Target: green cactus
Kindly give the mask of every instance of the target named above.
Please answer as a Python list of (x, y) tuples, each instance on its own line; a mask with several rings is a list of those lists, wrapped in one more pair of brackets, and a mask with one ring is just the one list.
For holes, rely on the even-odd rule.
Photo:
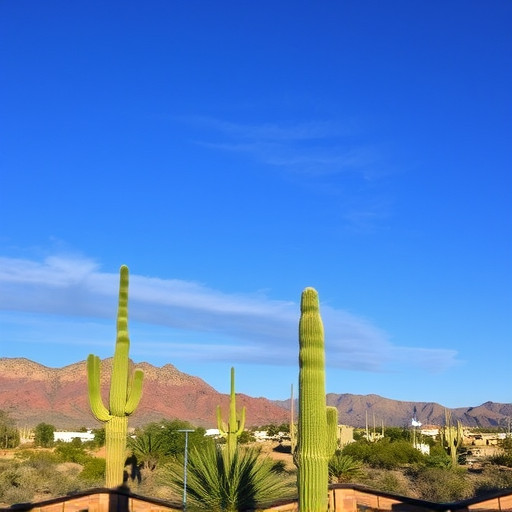
[(291, 448), (291, 452), (294, 463), (297, 465), (296, 456), (297, 435), (296, 437), (297, 430), (297, 426), (295, 423), (295, 407), (294, 394), (293, 383), (291, 386), (290, 412), (290, 421), (289, 428)]
[(331, 454), (328, 437), (325, 385), (325, 359), (323, 326), (319, 310), (319, 301), (317, 292), (312, 288), (307, 288), (302, 292), (301, 303), (301, 315), (299, 325), (299, 414), (297, 456), (298, 470), (299, 512), (326, 512), (328, 504), (328, 462)]
[(227, 442), (228, 458), (231, 460), (236, 451), (238, 438), (244, 430), (245, 424), (246, 408), (242, 407), (239, 421), (237, 418), (235, 388), (235, 371), (232, 366), (231, 373), (230, 407), (229, 418), (227, 425), (222, 421), (220, 404), (217, 407), (217, 422), (220, 435), (227, 438)]
[(327, 425), (328, 453), (329, 459), (333, 456), (335, 452), (338, 447), (338, 411), (336, 407), (332, 406), (326, 406), (326, 413)]
[(104, 406), (101, 395), (100, 376), (100, 358), (90, 353), (87, 360), (88, 386), (89, 400), (92, 412), (97, 419), (105, 423), (106, 447), (106, 486), (110, 488), (121, 486), (123, 482), (123, 471), (125, 466), (128, 416), (134, 412), (141, 398), (143, 375), (142, 370), (136, 369), (132, 379), (129, 378), (129, 349), (128, 320), (128, 294), (129, 274), (128, 267), (123, 265), (120, 269), (120, 277), (119, 300), (117, 318), (117, 333), (115, 350), (113, 360), (109, 404), (109, 408)]
[(440, 429), (441, 439), (443, 446), (447, 451), (451, 458), (452, 466), (454, 467), (458, 464), (457, 453), (463, 442), (463, 430), (460, 421), (457, 421), (456, 426), (452, 424), (451, 412), (445, 409), (445, 426)]

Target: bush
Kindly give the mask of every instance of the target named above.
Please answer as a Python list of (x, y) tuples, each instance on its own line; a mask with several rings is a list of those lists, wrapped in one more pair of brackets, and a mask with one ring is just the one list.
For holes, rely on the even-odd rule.
[(361, 463), (349, 455), (343, 455), (338, 449), (329, 461), (328, 467), (330, 480), (339, 483), (346, 482), (361, 474)]
[(61, 443), (55, 448), (54, 453), (57, 458), (60, 462), (72, 462), (84, 465), (92, 456), (88, 455), (82, 446), (73, 443)]
[(462, 468), (419, 467), (410, 469), (409, 468), (408, 475), (414, 482), (414, 486), (419, 494), (419, 498), (430, 501), (442, 503), (457, 501), (469, 498), (474, 495), (475, 489), (473, 482), (467, 478), (467, 471)]
[(512, 471), (508, 470), (500, 470), (494, 467), (489, 467), (484, 470), (478, 482), (475, 487), (475, 492), (477, 496), (504, 489), (512, 488)]
[(347, 445), (342, 451), (342, 455), (348, 455), (369, 465), (374, 468), (395, 469), (405, 464), (410, 464), (419, 463), (424, 461), (424, 457), (419, 450), (415, 449), (410, 443), (403, 441), (390, 442), (385, 439), (375, 443), (369, 443), (366, 441), (360, 441)]
[(451, 457), (447, 454), (445, 450), (441, 445), (437, 444), (431, 448), (429, 455), (425, 456), (424, 461), (426, 466), (428, 467), (447, 468), (451, 467), (452, 463)]
[(491, 464), (509, 467), (512, 467), (512, 453), (503, 452), (505, 453), (498, 454), (493, 456), (488, 459)]
[(255, 441), (255, 438), (251, 431), (245, 430), (239, 435), (238, 442), (240, 444), (245, 444), (250, 443)]
[(105, 474), (106, 460), (103, 458), (91, 458), (85, 462), (82, 472), (79, 474), (79, 478), (88, 482), (91, 484), (96, 482), (99, 484), (103, 482), (105, 478)]

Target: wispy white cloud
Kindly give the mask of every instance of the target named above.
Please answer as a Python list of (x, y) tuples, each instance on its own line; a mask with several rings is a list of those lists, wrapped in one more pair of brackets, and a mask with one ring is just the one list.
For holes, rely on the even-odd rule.
[(210, 129), (217, 132), (222, 133), (233, 138), (260, 141), (264, 140), (271, 141), (297, 141), (321, 139), (338, 138), (342, 136), (352, 135), (354, 131), (353, 127), (332, 121), (307, 121), (282, 123), (270, 122), (266, 122), (258, 124), (238, 123), (228, 121), (209, 117), (199, 116), (182, 118), (181, 120)]
[[(144, 344), (138, 344), (135, 354), (142, 356), (157, 352), (162, 356), (179, 357), (183, 359), (287, 365), (295, 365), (297, 358), (297, 342), (298, 304), (290, 301), (274, 300), (260, 294), (227, 294), (199, 283), (173, 279), (152, 278), (133, 274), (130, 281), (130, 319), (141, 324), (136, 328), (144, 332), (144, 325), (148, 326)], [(35, 261), (11, 258), (0, 258), (0, 309), (5, 311), (34, 313), (102, 319), (114, 317), (118, 286), (116, 274), (103, 272), (95, 262), (85, 259), (52, 257), (42, 261)], [(411, 365), (434, 371), (448, 368), (457, 363), (455, 351), (423, 348), (399, 347), (391, 344), (386, 334), (366, 320), (345, 311), (322, 305), (326, 336), (327, 365), (334, 367), (379, 372)], [(162, 326), (168, 329), (167, 335), (152, 337), (150, 326)], [(0, 318), (5, 321), (6, 312)]]
[(193, 140), (195, 144), (217, 152), (237, 154), (272, 169), (278, 169), (294, 182), (321, 195), (335, 196), (342, 210), (339, 217), (344, 226), (357, 232), (371, 233), (390, 220), (393, 202), (388, 189), (389, 182), (387, 178), (397, 173), (386, 162), (385, 152), (379, 144), (368, 142), (354, 122), (341, 123), (331, 120), (288, 122), (239, 123), (208, 117), (179, 118), (181, 123), (187, 123), (194, 128)]
[(202, 138), (197, 139), (196, 143), (214, 150), (244, 153), (265, 164), (286, 169), (293, 172), (310, 175), (321, 176), (352, 172), (361, 174), (365, 180), (379, 174), (378, 151), (369, 144), (353, 143), (354, 130), (351, 126), (332, 121), (316, 121), (289, 123), (268, 123), (252, 124), (236, 123), (218, 119), (203, 117), (180, 119), (208, 131)]

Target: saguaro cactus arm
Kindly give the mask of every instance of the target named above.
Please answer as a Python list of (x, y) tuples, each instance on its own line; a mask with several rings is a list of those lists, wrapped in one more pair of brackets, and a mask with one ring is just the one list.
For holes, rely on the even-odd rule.
[(221, 436), (224, 437), (228, 434), (227, 433), (228, 428), (222, 419), (222, 415), (221, 406), (217, 404), (216, 412), (218, 429)]
[(104, 405), (101, 397), (100, 374), (100, 358), (92, 354), (88, 356), (87, 362), (88, 382), (88, 388), (89, 400), (92, 412), (98, 420), (105, 422), (112, 418), (108, 410)]
[(144, 375), (142, 370), (136, 369), (133, 376), (131, 388), (128, 397), (125, 408), (125, 414), (128, 415), (132, 414), (134, 412), (138, 405), (142, 396), (142, 392), (143, 378)]

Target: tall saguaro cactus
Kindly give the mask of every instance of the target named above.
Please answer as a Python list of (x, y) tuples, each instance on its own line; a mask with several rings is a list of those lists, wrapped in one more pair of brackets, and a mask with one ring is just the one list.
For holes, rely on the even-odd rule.
[(229, 418), (227, 426), (222, 420), (220, 404), (217, 407), (217, 418), (218, 428), (222, 436), (227, 438), (227, 443), (228, 457), (231, 461), (236, 450), (238, 438), (244, 430), (245, 424), (246, 408), (242, 407), (239, 421), (237, 418), (236, 404), (235, 387), (235, 371), (232, 366), (231, 371), (230, 407), (229, 412)]
[(128, 417), (136, 408), (141, 398), (143, 375), (142, 370), (136, 369), (131, 379), (129, 373), (129, 351), (128, 318), (128, 294), (129, 274), (128, 267), (123, 265), (120, 269), (120, 282), (117, 321), (117, 334), (112, 369), (109, 403), (108, 409), (103, 403), (101, 395), (100, 376), (100, 358), (90, 353), (87, 362), (89, 402), (93, 413), (97, 419), (105, 423), (106, 447), (106, 487), (117, 487), (123, 485), (123, 472), (125, 463)]
[(457, 425), (452, 425), (451, 412), (445, 409), (445, 426), (440, 429), (443, 446), (444, 446), (451, 458), (452, 466), (454, 467), (458, 464), (457, 453), (463, 442), (463, 431), (461, 423), (457, 419)]
[(299, 325), (299, 413), (297, 453), (298, 471), (299, 512), (326, 512), (327, 508), (328, 486), (328, 461), (331, 456), (328, 435), (325, 388), (325, 363), (324, 334), (322, 320), (320, 315), (318, 294), (314, 288), (307, 288), (302, 292), (301, 303), (301, 313)]

